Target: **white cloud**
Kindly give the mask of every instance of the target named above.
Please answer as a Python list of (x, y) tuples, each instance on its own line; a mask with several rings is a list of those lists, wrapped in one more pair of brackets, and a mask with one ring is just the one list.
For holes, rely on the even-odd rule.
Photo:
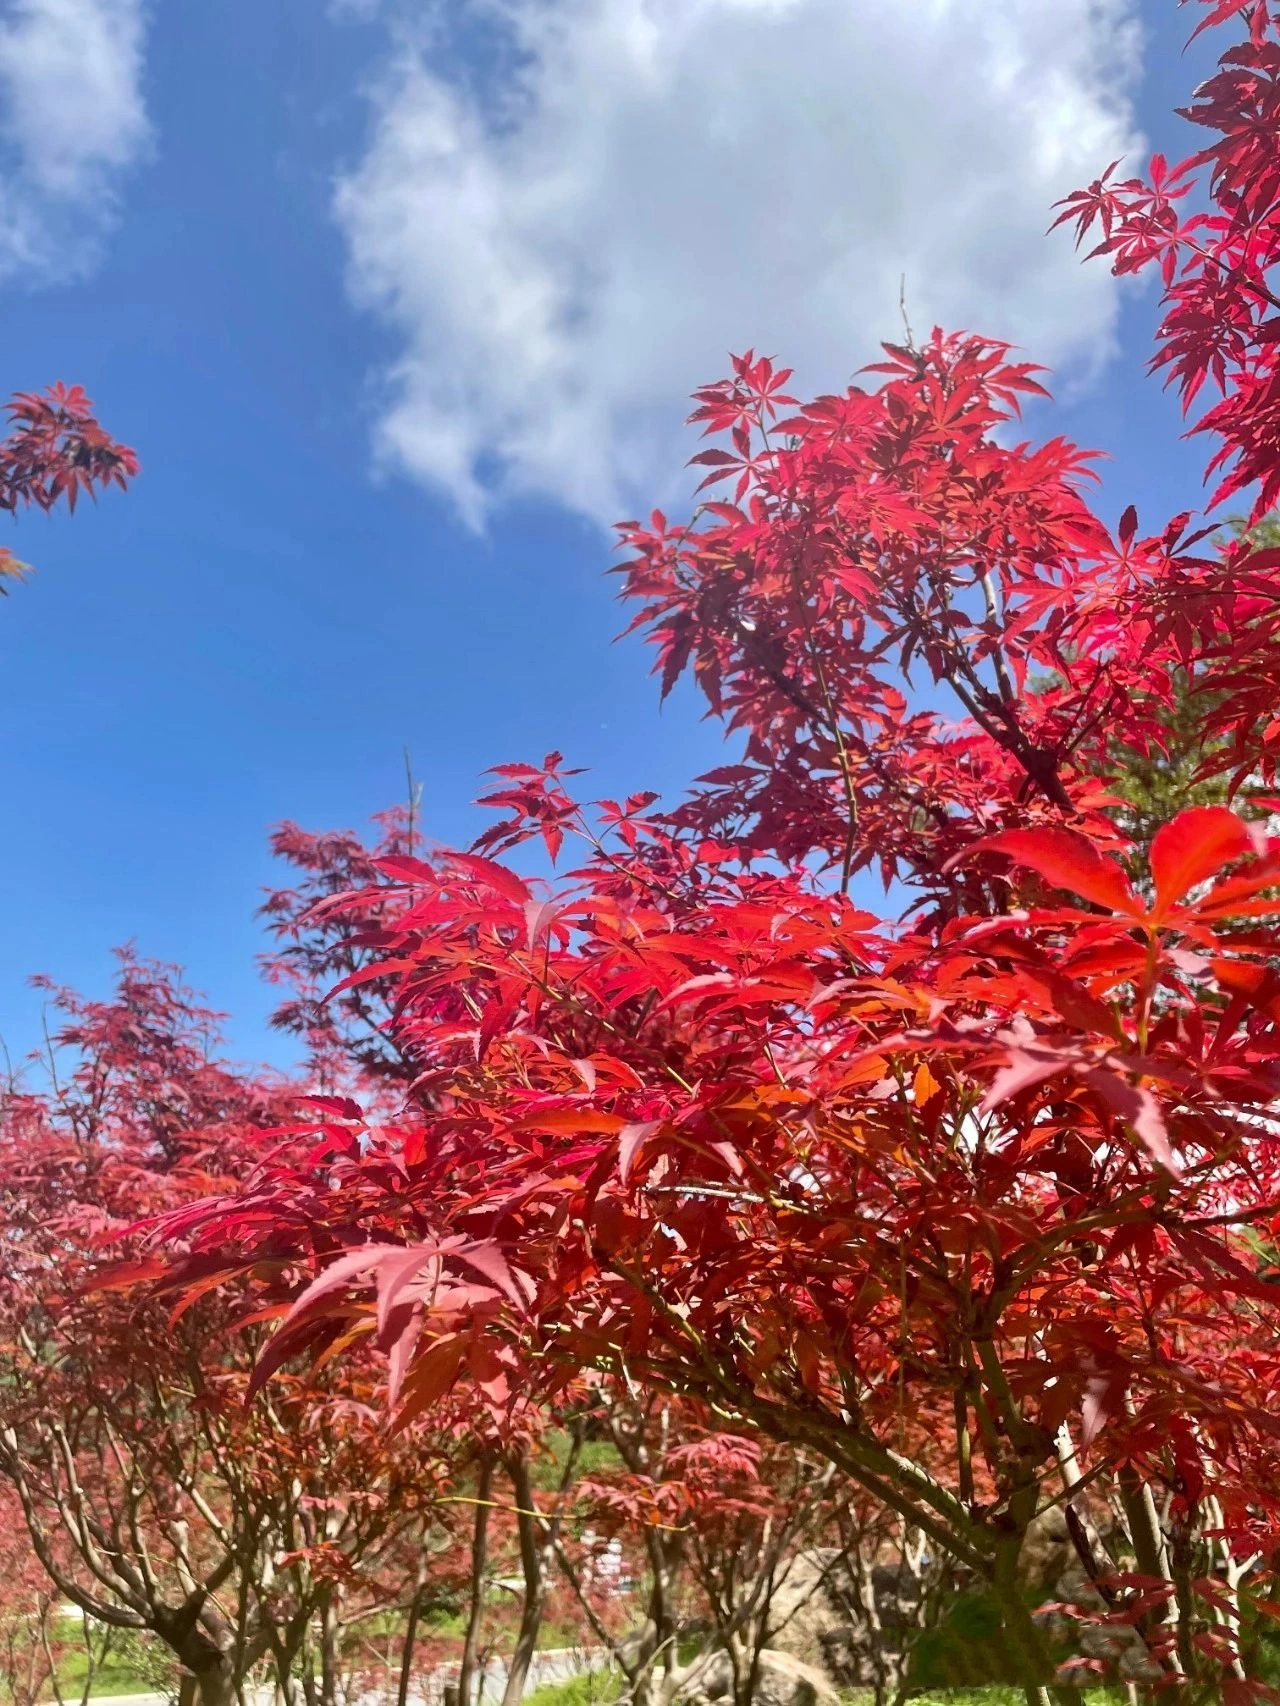
[(115, 220), (120, 177), (146, 149), (150, 136), (141, 87), (146, 0), (0, 0), (0, 277), (36, 281), (78, 273), (93, 261), (101, 237)]
[(365, 155), (337, 186), (336, 212), (348, 243), (352, 296), (389, 326), (399, 352), (384, 374), (378, 445), (384, 460), (446, 491), (474, 524), (497, 498), (546, 495), (602, 521), (690, 488), (679, 467), (694, 445), (680, 426), (688, 391), (726, 371), (726, 352), (751, 346), (794, 365), (802, 386), (838, 385), (900, 326), (896, 299), (903, 273), (916, 329), (936, 321), (1016, 340), (1035, 358), (1081, 373), (1108, 355), (1118, 303), (1105, 267), (1081, 267), (1064, 232), (1046, 239), (1050, 203), (1138, 144), (1129, 99), (1140, 47), (1134, 0), (670, 0), (452, 0), (467, 41), (451, 42), (429, 0), (417, 0), (416, 29), (402, 11), (395, 47), (372, 94), (373, 122)]

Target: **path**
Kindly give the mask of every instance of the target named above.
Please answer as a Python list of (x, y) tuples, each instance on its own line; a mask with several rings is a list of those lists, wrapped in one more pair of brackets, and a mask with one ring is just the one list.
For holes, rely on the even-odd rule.
[[(600, 1667), (607, 1662), (607, 1654), (599, 1650), (565, 1648), (540, 1650), (535, 1653), (523, 1692), (526, 1697), (541, 1685), (568, 1681), (575, 1676)], [(456, 1678), (457, 1668), (456, 1664), (436, 1667), (417, 1680), (408, 1697), (407, 1706), (442, 1706), (445, 1686)], [(505, 1688), (507, 1669), (505, 1661), (494, 1657), (484, 1673), (482, 1698), (475, 1706), (497, 1706)], [(90, 1706), (170, 1706), (169, 1698), (159, 1693), (94, 1695)], [(368, 1692), (348, 1702), (345, 1706), (391, 1706), (395, 1694)], [(273, 1706), (274, 1694), (271, 1689), (256, 1689), (246, 1693), (246, 1706)]]

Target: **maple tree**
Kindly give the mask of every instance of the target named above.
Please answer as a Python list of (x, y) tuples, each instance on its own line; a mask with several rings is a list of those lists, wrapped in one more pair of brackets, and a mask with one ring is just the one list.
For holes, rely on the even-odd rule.
[[(679, 1638), (688, 1623), (686, 1590), (688, 1535), (686, 1491), (674, 1455), (686, 1440), (682, 1407), (664, 1395), (615, 1389), (602, 1391), (596, 1427), (611, 1448), (611, 1460), (599, 1465), (575, 1490), (583, 1521), (580, 1536), (557, 1538), (556, 1559), (593, 1634), (626, 1678), (630, 1697), (638, 1702), (669, 1698), (680, 1670)], [(639, 1585), (638, 1606), (619, 1622), (617, 1596), (593, 1596), (590, 1590), (604, 1559), (613, 1556), (617, 1570)]]
[[(560, 757), (502, 767), (488, 802), (504, 815), (470, 852), (392, 853), (360, 896), (332, 895), (312, 918), (350, 921), (345, 986), (382, 989), (379, 1048), (413, 1063), (406, 1118), (339, 1100), (236, 1193), (167, 1216), (157, 1236), (177, 1246), (169, 1285), (234, 1283), (282, 1310), (266, 1369), (345, 1342), (360, 1318), (391, 1358), (390, 1408), (420, 1415), (463, 1378), (503, 1377), (522, 1396), (551, 1401), (583, 1368), (710, 1404), (724, 1425), (819, 1457), (986, 1586), (1010, 1667), (1032, 1700), (1073, 1700), (1096, 1659), (1080, 1649), (1062, 1669), (1018, 1577), (1028, 1534), (1047, 1509), (1060, 1509), (1094, 1597), (1074, 1611), (1134, 1631), (1148, 1684), (1168, 1701), (1268, 1699), (1249, 1631), (1275, 1613), (1280, 1369), (1268, 1252), (1280, 1230), (1276, 1137), (1280, 845), (1263, 820), (1280, 750), (1280, 549), (1179, 516), (1148, 534), (1130, 507), (1111, 531), (1087, 502), (1092, 458), (1063, 439), (1019, 440), (1011, 424), (1040, 380), (999, 341), (937, 333), (886, 349), (873, 383), (801, 404), (786, 391), (789, 374), (750, 352), (696, 396), (705, 496), (689, 520), (624, 524), (623, 594), (656, 650), (664, 694), (687, 669), (741, 750), (669, 809), (648, 795), (581, 805)], [(1118, 273), (1157, 268), (1164, 295), (1155, 361), (1210, 446), (1211, 505), (1245, 493), (1256, 523), (1280, 497), (1280, 303), (1269, 285), (1280, 244), (1280, 19), (1268, 0), (1203, 0), (1203, 22), (1242, 30), (1185, 114), (1210, 140), (1184, 163), (1120, 181), (1111, 167), (1061, 208)], [(1141, 753), (1168, 753), (1179, 708), (1199, 707), (1197, 777), (1222, 776), (1229, 804), (1191, 806), (1154, 830), (1146, 857), (1127, 842), (1114, 728)], [(861, 871), (877, 872), (911, 902), (897, 923), (860, 909), (850, 892)], [(547, 883), (497, 861), (536, 836), (567, 870)]]
[(67, 1698), (60, 1674), (69, 1653), (78, 1645), (85, 1658), (83, 1680), (77, 1693), (84, 1706), (114, 1633), (106, 1627), (95, 1627), (82, 1615), (69, 1626), (59, 1592), (27, 1543), (20, 1503), (10, 1489), (0, 1487), (0, 1687), (14, 1706), (33, 1706), (36, 1701), (52, 1697), (62, 1706)]
[[(583, 1479), (575, 1493), (587, 1525), (576, 1548), (557, 1538), (554, 1549), (590, 1627), (625, 1677), (632, 1701), (667, 1702), (708, 1688), (711, 1670), (728, 1663), (727, 1692), (736, 1703), (756, 1699), (766, 1647), (844, 1561), (842, 1546), (799, 1581), (801, 1555), (833, 1534), (848, 1505), (848, 1488), (837, 1488), (831, 1466), (812, 1465), (797, 1453), (724, 1432), (689, 1400), (675, 1401), (662, 1393), (618, 1394), (606, 1400), (600, 1420), (617, 1460)], [(617, 1594), (594, 1603), (588, 1589), (603, 1553), (618, 1545), (617, 1563), (642, 1584), (644, 1614), (637, 1628), (617, 1623)], [(685, 1653), (696, 1630), (697, 1652)]]
[(170, 1648), (205, 1706), (229, 1700), (248, 1675), (266, 1665), (291, 1700), (299, 1688), (314, 1706), (331, 1706), (338, 1696), (344, 1627), (397, 1600), (405, 1574), (411, 1578), (459, 1448), (455, 1435), (417, 1431), (388, 1440), (370, 1406), (370, 1380), (350, 1358), (330, 1377), (281, 1379), (265, 1404), (245, 1407), (255, 1354), (252, 1339), (225, 1340), (220, 1302), (194, 1299), (177, 1313), (119, 1283), (120, 1234), (141, 1209), (167, 1209), (225, 1184), (255, 1160), (271, 1127), (294, 1110), (295, 1087), (237, 1073), (218, 1059), (215, 1020), (168, 972), (124, 954), (112, 998), (89, 1002), (64, 989), (50, 991), (57, 1022), (43, 1088), (10, 1087), (0, 1112), (0, 1482), (12, 1488), (48, 1595), (69, 1602), (102, 1628), (147, 1633)]

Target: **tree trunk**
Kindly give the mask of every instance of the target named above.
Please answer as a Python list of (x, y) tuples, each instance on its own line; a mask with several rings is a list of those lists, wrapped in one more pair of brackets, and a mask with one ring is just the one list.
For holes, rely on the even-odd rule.
[(409, 1609), (402, 1649), (397, 1692), (397, 1706), (407, 1706), (409, 1690), (412, 1676), (414, 1650), (425, 1588), (424, 1573), (420, 1568), (418, 1582)]
[(518, 1531), (525, 1592), (520, 1627), (511, 1660), (501, 1706), (517, 1706), (523, 1696), (538, 1637), (556, 1556), (564, 1499), (573, 1480), (583, 1439), (581, 1423), (575, 1425), (551, 1510), (540, 1516), (535, 1505), (527, 1451), (516, 1451), (507, 1462), (516, 1498)]
[(224, 1654), (193, 1672), (194, 1690), (198, 1706), (232, 1706), (236, 1699), (236, 1680), (232, 1664)]
[(481, 1463), (477, 1485), (477, 1505), (472, 1539), (468, 1615), (458, 1681), (458, 1706), (473, 1706), (479, 1640), (484, 1604), (488, 1549), (488, 1533), (493, 1467), (492, 1459), (486, 1457)]
[(547, 1585), (537, 1530), (527, 1456), (521, 1451), (509, 1459), (508, 1468), (517, 1504), (517, 1520), (522, 1572), (524, 1580), (524, 1596), (520, 1624), (515, 1645), (510, 1660), (501, 1706), (520, 1706), (544, 1613)]
[[(649, 1706), (655, 1698), (662, 1701), (669, 1699), (679, 1666), (672, 1592), (673, 1580), (681, 1554), (680, 1536), (665, 1536), (650, 1528), (645, 1528), (644, 1543), (649, 1562), (650, 1586), (648, 1612), (637, 1656), (637, 1679), (632, 1690), (633, 1706)], [(656, 1687), (656, 1670), (661, 1670), (662, 1683)]]
[[(631, 1665), (624, 1666), (630, 1683), (629, 1696), (632, 1706), (652, 1706), (653, 1701), (669, 1702), (680, 1670), (675, 1630), (673, 1584), (683, 1561), (683, 1540), (679, 1534), (667, 1534), (646, 1525), (642, 1539), (649, 1563), (648, 1613)], [(654, 1417), (623, 1409), (614, 1411), (610, 1419), (610, 1437), (631, 1474), (657, 1480), (648, 1435)], [(667, 1434), (668, 1413), (665, 1406), (659, 1411), (656, 1448), (661, 1459)], [(661, 1683), (654, 1673), (661, 1667)]]
[[(1174, 1584), (1168, 1549), (1150, 1484), (1140, 1478), (1130, 1465), (1119, 1471), (1120, 1501), (1138, 1570), (1141, 1574)], [(1176, 1596), (1138, 1620), (1137, 1627), (1151, 1651), (1169, 1629), (1178, 1632), (1179, 1604)], [(1186, 1706), (1192, 1697), (1182, 1666), (1181, 1657), (1176, 1651), (1158, 1661), (1168, 1675), (1160, 1683), (1160, 1698), (1173, 1706)]]
[(1055, 1681), (1055, 1667), (1042, 1631), (1036, 1623), (1024, 1599), (1017, 1577), (1017, 1564), (1022, 1548), (1022, 1535), (1015, 1532), (1005, 1538), (997, 1555), (991, 1590), (1001, 1612), (1006, 1648), (1029, 1706), (1084, 1706), (1084, 1697), (1078, 1687)]
[(753, 1706), (758, 1688), (762, 1663), (763, 1644), (748, 1633), (742, 1640), (731, 1636), (728, 1645), (734, 1682), (735, 1706)]
[(337, 1706), (337, 1620), (331, 1599), (326, 1597), (321, 1607), (321, 1706)]

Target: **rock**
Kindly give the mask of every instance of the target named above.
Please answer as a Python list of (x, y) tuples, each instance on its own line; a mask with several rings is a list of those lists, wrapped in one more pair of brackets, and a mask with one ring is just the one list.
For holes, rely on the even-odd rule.
[[(767, 1706), (833, 1706), (839, 1696), (867, 1687), (894, 1690), (906, 1675), (923, 1687), (977, 1687), (1014, 1681), (1016, 1675), (1001, 1632), (999, 1611), (984, 1585), (970, 1572), (920, 1553), (913, 1569), (889, 1546), (873, 1561), (865, 1558), (855, 1570), (837, 1552), (814, 1548), (795, 1556), (779, 1584), (770, 1610), (771, 1636), (756, 1697)], [(1114, 1681), (1146, 1681), (1156, 1676), (1139, 1633), (1106, 1617), (1106, 1606), (1080, 1566), (1062, 1509), (1048, 1509), (1029, 1531), (1019, 1562), (1019, 1578), (1031, 1601), (1045, 1606), (1034, 1614), (1055, 1646), (1100, 1664)], [(732, 1672), (727, 1654), (720, 1653), (703, 1668), (691, 1667), (687, 1686), (674, 1676), (668, 1698), (698, 1706), (714, 1706), (732, 1699)], [(1050, 1606), (1078, 1607), (1083, 1616), (1073, 1617)]]
[(837, 1555), (821, 1549), (796, 1554), (779, 1583), (771, 1607), (771, 1624), (776, 1631), (770, 1647), (812, 1665), (821, 1666), (828, 1684), (838, 1688), (856, 1685), (861, 1681), (856, 1656), (857, 1640), (846, 1605), (841, 1603), (847, 1583), (828, 1573)]
[[(766, 1648), (760, 1655), (759, 1671), (752, 1706), (840, 1706), (840, 1696), (820, 1670), (789, 1653)], [(728, 1653), (718, 1651), (703, 1663), (690, 1666), (685, 1674), (687, 1682), (677, 1677), (672, 1697), (688, 1706), (711, 1706), (733, 1699), (733, 1673)]]
[[(1051, 1633), (1076, 1648), (1083, 1657), (1104, 1664), (1108, 1673), (1128, 1682), (1153, 1682), (1161, 1676), (1161, 1668), (1151, 1660), (1138, 1630), (1125, 1624), (1065, 1617), (1055, 1611), (1044, 1620)], [(1078, 1608), (1087, 1617), (1090, 1613), (1104, 1619), (1108, 1607), (1074, 1558), (1072, 1565), (1063, 1571), (1055, 1586), (1056, 1594), (1062, 1603)]]
[(1019, 1576), (1022, 1582), (1038, 1596), (1053, 1593), (1065, 1572), (1076, 1565), (1076, 1556), (1072, 1545), (1065, 1515), (1060, 1507), (1054, 1505), (1034, 1520), (1027, 1531), (1019, 1558)]
[(1127, 1682), (1155, 1681), (1163, 1672), (1151, 1661), (1138, 1630), (1121, 1623), (1085, 1620), (1091, 1616), (1105, 1618), (1108, 1608), (1082, 1567), (1071, 1540), (1064, 1512), (1057, 1506), (1043, 1513), (1029, 1529), (1019, 1561), (1020, 1576), (1040, 1598), (1078, 1608), (1085, 1616), (1075, 1619), (1055, 1610), (1038, 1618), (1055, 1638), (1077, 1649), (1082, 1657), (1106, 1665), (1108, 1674)]
[(653, 1621), (647, 1620), (626, 1634), (618, 1644), (619, 1659), (624, 1667), (637, 1664), (646, 1650), (652, 1652), (655, 1641)]
[(821, 1669), (829, 1685), (839, 1692), (897, 1682), (904, 1654), (920, 1619), (923, 1581), (898, 1560), (887, 1558), (871, 1567), (865, 1580), (855, 1580), (844, 1561), (834, 1552), (816, 1549), (797, 1555), (780, 1584), (773, 1602), (771, 1621), (776, 1631), (770, 1646)]

